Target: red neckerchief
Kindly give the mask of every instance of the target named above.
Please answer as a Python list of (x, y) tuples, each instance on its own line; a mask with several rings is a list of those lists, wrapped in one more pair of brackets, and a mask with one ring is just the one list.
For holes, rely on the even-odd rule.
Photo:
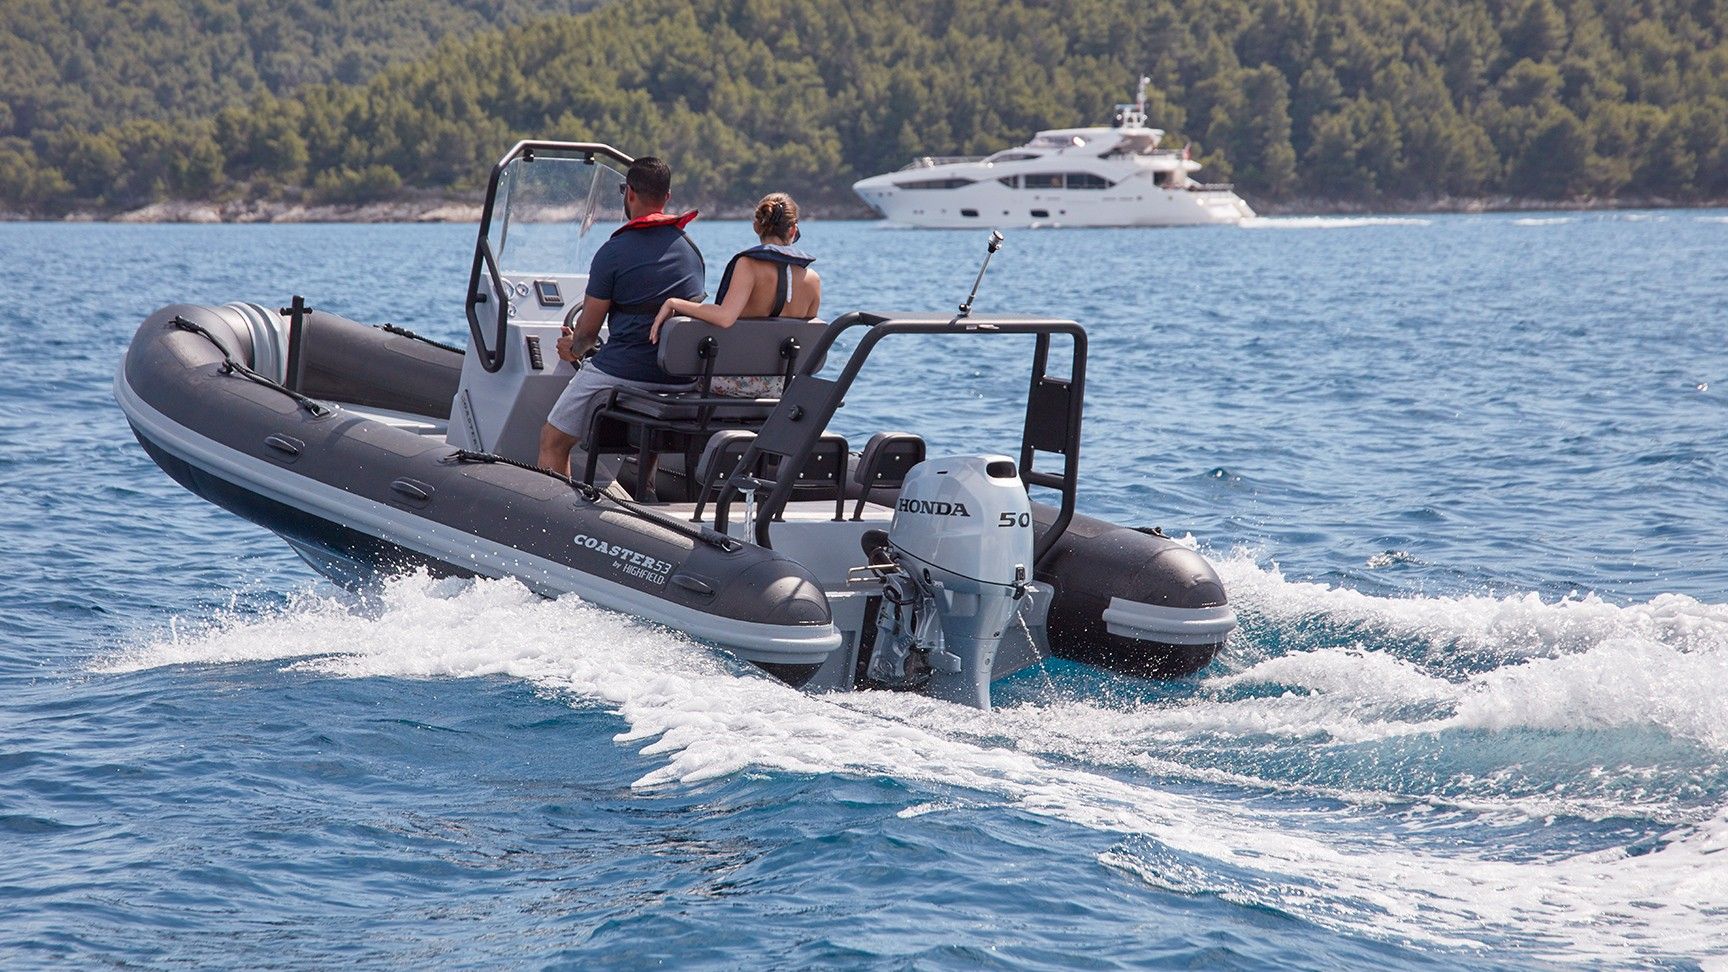
[(693, 210), (680, 215), (674, 215), (663, 212), (650, 213), (631, 220), (615, 230), (612, 235), (616, 236), (626, 231), (653, 228), (670, 225), (682, 230), (699, 215), (698, 211)]

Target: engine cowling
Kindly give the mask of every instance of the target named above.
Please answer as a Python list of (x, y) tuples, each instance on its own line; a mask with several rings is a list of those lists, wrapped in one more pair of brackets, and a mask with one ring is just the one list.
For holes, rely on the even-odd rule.
[(895, 549), (935, 571), (950, 575), (949, 589), (975, 592), (984, 586), (1009, 586), (1026, 581), (1032, 568), (1033, 538), (1030, 501), (1013, 461), (1001, 456), (959, 456), (928, 459), (907, 473), (888, 536)]
[(932, 695), (988, 709), (990, 679), (996, 649), (1022, 602), (1033, 565), (1034, 542), (1030, 501), (1013, 461), (1001, 456), (957, 456), (928, 459), (908, 472), (887, 537), (890, 555), (901, 570), (887, 584), (870, 675), (890, 685), (928, 678), (927, 689)]

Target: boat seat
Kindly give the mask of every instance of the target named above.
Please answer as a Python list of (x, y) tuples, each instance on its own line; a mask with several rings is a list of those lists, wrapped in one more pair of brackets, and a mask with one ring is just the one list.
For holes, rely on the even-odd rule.
[(759, 424), (778, 404), (778, 398), (754, 399), (716, 399), (721, 403), (705, 405), (677, 394), (658, 394), (649, 396), (631, 397), (626, 403), (632, 414), (675, 422), (700, 420), (704, 406), (709, 408), (711, 417), (715, 422), (753, 422)]
[(864, 508), (876, 488), (897, 488), (903, 485), (906, 476), (911, 469), (926, 458), (926, 443), (919, 435), (902, 432), (878, 432), (871, 437), (861, 453), (856, 468), (855, 481), (862, 489), (853, 512), (852, 520), (861, 520)]
[(638, 461), (638, 499), (653, 500), (654, 471), (660, 454), (681, 452), (692, 469), (713, 433), (720, 430), (761, 428), (778, 404), (778, 398), (744, 399), (713, 395), (712, 384), (715, 377), (779, 377), (789, 383), (819, 343), (825, 322), (786, 318), (742, 318), (726, 329), (687, 317), (674, 317), (663, 323), (656, 352), (660, 368), (675, 376), (696, 380), (696, 390), (682, 393), (654, 393), (626, 388), (611, 388), (595, 411), (584, 443), (588, 453), (582, 480), (592, 484), (601, 454), (634, 454)]
[[(724, 430), (715, 433), (709, 440), (697, 467), (700, 485), (692, 520), (701, 521), (707, 503), (716, 498), (728, 480), (735, 476), (750, 476), (763, 480), (765, 490), (781, 475), (777, 458), (760, 452), (753, 469), (740, 469), (739, 465), (756, 438), (756, 432), (744, 430)], [(843, 488), (851, 458), (848, 442), (839, 434), (822, 434), (804, 467), (795, 473), (794, 491), (833, 493), (836, 505), (834, 520), (844, 520), (845, 492)], [(724, 523), (717, 525), (717, 529), (725, 529)]]
[(692, 521), (701, 522), (706, 505), (717, 493), (724, 480), (736, 472), (760, 477), (763, 473), (764, 457), (760, 458), (753, 470), (736, 470), (738, 464), (755, 438), (755, 432), (741, 430), (723, 430), (712, 434), (696, 466), (698, 490)]
[[(813, 451), (803, 467), (795, 473), (794, 491), (833, 491), (835, 499), (835, 521), (845, 520), (845, 498), (844, 484), (850, 461), (849, 446), (846, 439), (837, 434), (825, 433), (818, 437)], [(776, 468), (772, 474), (776, 480), (781, 474), (780, 469)], [(783, 509), (775, 518), (783, 520)], [(777, 467), (785, 464), (777, 463)]]

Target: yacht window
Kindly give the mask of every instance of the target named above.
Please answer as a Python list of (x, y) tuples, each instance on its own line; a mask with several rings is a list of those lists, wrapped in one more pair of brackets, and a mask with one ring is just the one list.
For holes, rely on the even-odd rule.
[(998, 178), (998, 182), (1009, 188), (1019, 188), (1019, 176), (1006, 176)]
[(1029, 211), (1032, 218), (1049, 218), (1049, 212), (1045, 209), (1033, 209)]
[(922, 190), (929, 189), (952, 189), (972, 185), (972, 180), (961, 178), (945, 178), (941, 179), (920, 180), (897, 183), (897, 188)]
[(1040, 157), (1036, 153), (1013, 152), (1007, 152), (993, 156), (990, 161), (994, 163), (1001, 163), (1026, 160)]
[(1022, 184), (1024, 188), (1033, 189), (1059, 189), (1063, 187), (1063, 175), (1059, 173), (1029, 173), (1022, 176)]
[(960, 210), (960, 214), (964, 217), (972, 218), (976, 218), (979, 214), (976, 209), (964, 208)]
[(1109, 188), (1111, 184), (1107, 179), (1088, 173), (1066, 173), (1066, 188), (1071, 189), (1100, 190)]
[(1173, 172), (1167, 171), (1159, 171), (1153, 173), (1153, 181), (1155, 186), (1162, 187), (1166, 187), (1170, 185), (1172, 181)]

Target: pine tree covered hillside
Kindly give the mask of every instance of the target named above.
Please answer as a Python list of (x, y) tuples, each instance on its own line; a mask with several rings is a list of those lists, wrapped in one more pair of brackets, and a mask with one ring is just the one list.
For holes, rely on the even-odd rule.
[[(87, 0), (0, 0), (0, 201), (98, 199), (111, 191), (126, 202), (169, 193), (201, 195), (219, 180), (218, 159), (201, 141), (176, 130), (187, 121), (206, 129), (211, 113), (268, 94), (282, 95), (311, 82), (358, 83), (373, 77), (384, 65), (425, 56), (446, 36), (469, 37), (557, 12), (567, 14), (593, 7), (593, 0)], [(184, 160), (152, 159), (138, 173), (118, 173), (122, 185), (103, 184), (118, 168), (108, 148), (166, 156), (185, 149)], [(92, 146), (97, 157), (35, 173), (19, 166), (34, 154), (65, 160)], [(111, 128), (105, 143), (86, 143), (84, 135)]]
[(471, 36), (553, 13), (573, 13), (595, 5), (591, 0), (126, 0), (4, 0), (0, 12), (0, 137), (76, 128), (88, 130), (134, 118), (168, 118), (204, 115), (260, 92), (283, 94), (303, 84), (333, 81), (352, 84), (371, 78), (384, 64), (426, 56), (444, 36)]
[(388, 67), (361, 84), (326, 83), (257, 98), (167, 131), (125, 123), (69, 138), (0, 142), (0, 203), (38, 211), (133, 205), (166, 195), (281, 194), (361, 201), (409, 188), (471, 193), (500, 152), (517, 137), (597, 139), (674, 161), (682, 199), (738, 206), (775, 187), (820, 205), (850, 205), (849, 183), (924, 154), (980, 154), (1018, 143), (1038, 128), (1103, 123), (1142, 73), (1151, 76), (1150, 119), (1172, 133), (1167, 144), (1195, 141), (1212, 180), (1232, 180), (1250, 200), (1323, 199), (1377, 202), (1502, 194), (1541, 199), (1637, 197), (1682, 201), (1728, 198), (1728, 0), (1213, 0), (1201, 5), (1149, 0), (623, 0), (586, 14), (553, 17), (501, 32), (445, 39), (426, 57)]

